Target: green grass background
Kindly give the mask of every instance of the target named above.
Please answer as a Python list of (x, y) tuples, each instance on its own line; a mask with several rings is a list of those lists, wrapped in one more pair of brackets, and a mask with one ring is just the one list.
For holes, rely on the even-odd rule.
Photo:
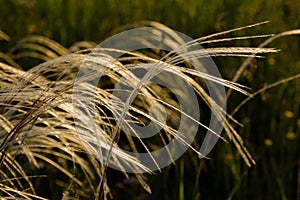
[[(117, 199), (268, 199), (297, 199), (297, 174), (299, 169), (300, 151), (300, 80), (298, 79), (267, 91), (249, 102), (234, 116), (246, 126), (236, 128), (244, 139), (248, 148), (258, 163), (250, 169), (246, 166), (232, 145), (219, 142), (210, 155), (211, 160), (197, 160), (192, 153), (188, 152), (173, 166), (166, 168), (163, 173), (148, 177), (154, 194), (148, 195), (135, 182), (125, 183), (112, 175), (112, 190)], [(46, 36), (68, 47), (77, 41), (88, 40), (99, 42), (119, 31), (121, 27), (140, 20), (152, 20), (160, 22), (175, 30), (182, 32), (194, 38), (221, 31), (267, 20), (272, 21), (268, 24), (229, 35), (232, 36), (277, 33), (292, 29), (300, 28), (300, 1), (294, 0), (274, 0), (270, 1), (252, 0), (241, 1), (233, 0), (198, 1), (192, 0), (176, 0), (172, 1), (104, 0), (95, 1), (71, 0), (60, 1), (56, 0), (13, 0), (0, 2), (0, 28), (11, 37), (10, 42), (0, 41), (0, 51), (5, 52), (19, 40), (28, 35), (36, 34)], [(252, 88), (253, 92), (265, 85), (295, 74), (300, 73), (300, 43), (299, 36), (291, 36), (276, 40), (268, 46), (281, 49), (281, 53), (268, 55), (263, 59), (257, 59), (246, 72), (239, 82)], [(219, 58), (215, 60), (225, 78), (231, 79), (244, 59), (234, 58)], [(228, 101), (228, 112), (232, 111), (244, 97), (234, 93)], [(246, 41), (233, 43), (245, 46), (256, 46), (264, 40)], [(223, 45), (229, 46), (230, 42)]]

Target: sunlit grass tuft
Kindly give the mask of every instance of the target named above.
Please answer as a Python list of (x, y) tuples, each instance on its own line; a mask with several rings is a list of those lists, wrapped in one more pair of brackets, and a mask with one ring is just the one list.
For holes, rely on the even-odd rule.
[[(128, 119), (123, 119), (127, 129), (121, 131), (112, 115), (121, 112), (125, 108), (126, 112), (134, 123), (144, 125), (150, 120), (163, 129), (157, 140), (161, 144), (165, 144), (175, 137), (188, 146), (199, 156), (201, 152), (192, 145), (186, 144), (185, 140), (179, 136), (176, 124), (179, 120), (181, 115), (186, 115), (168, 90), (158, 85), (147, 85), (137, 90), (137, 98), (131, 105), (120, 101), (110, 86), (121, 80), (126, 84), (133, 86), (144, 79), (134, 75), (131, 71), (133, 65), (142, 64), (141, 68), (146, 71), (152, 70), (154, 66), (159, 66), (163, 70), (178, 76), (189, 84), (212, 112), (220, 121), (225, 120), (224, 129), (227, 135), (220, 138), (226, 141), (228, 137), (233, 143), (247, 165), (251, 167), (255, 162), (245, 145), (242, 138), (234, 128), (233, 123), (237, 123), (232, 116), (247, 101), (263, 91), (251, 95), (245, 86), (235, 83), (244, 67), (239, 70), (234, 81), (214, 77), (206, 73), (202, 73), (184, 64), (183, 55), (192, 58), (216, 56), (258, 57), (262, 54), (279, 52), (277, 49), (260, 47), (224, 47), (206, 48), (205, 52), (196, 50), (176, 55), (166, 53), (162, 55), (160, 51), (142, 52), (125, 52), (112, 66), (105, 66), (106, 60), (110, 52), (119, 52), (119, 49), (101, 49), (101, 57), (96, 54), (95, 43), (89, 42), (82, 42), (76, 43), (69, 49), (47, 38), (39, 36), (32, 36), (22, 40), (3, 57), (4, 61), (0, 63), (0, 178), (0, 193), (2, 197), (33, 198), (38, 194), (32, 180), (38, 176), (30, 175), (32, 171), (40, 169), (46, 171), (50, 165), (52, 170), (57, 170), (62, 176), (59, 183), (66, 198), (71, 195), (83, 198), (96, 198), (100, 196), (104, 198), (111, 194), (106, 176), (107, 168), (107, 159), (112, 164), (122, 168), (129, 167), (152, 172), (132, 157), (121, 151), (122, 147), (127, 148), (134, 152), (144, 151), (149, 153), (157, 148), (155, 142), (151, 141), (144, 142), (140, 137), (136, 139), (124, 132), (128, 131), (137, 136)], [(203, 80), (210, 81), (249, 96), (230, 116), (210, 97), (203, 84)], [(97, 110), (93, 120), (98, 126), (94, 126), (86, 112), (79, 108), (84, 99), (74, 99), (74, 85), (82, 82), (87, 96), (95, 94), (94, 100)], [(108, 80), (100, 83), (98, 88), (85, 82), (94, 78), (95, 74), (89, 73), (76, 80), (77, 73), (87, 58), (94, 64), (92, 68), (97, 71), (99, 65), (103, 65), (109, 69), (105, 73)], [(185, 44), (175, 44), (187, 47), (197, 44), (215, 43), (234, 40), (253, 39), (263, 37), (270, 37), (270, 35), (215, 39), (231, 32), (253, 27), (262, 24), (260, 23), (200, 38)], [(169, 117), (173, 116), (171, 121), (163, 125), (158, 119), (162, 114), (159, 109), (155, 110), (150, 115), (149, 110), (153, 103), (166, 108)], [(28, 67), (17, 64), (20, 58), (38, 58), (42, 63), (24, 71)], [(148, 26), (166, 30), (175, 38), (179, 37), (175, 32), (160, 24), (152, 22), (143, 22)], [(136, 178), (146, 191), (151, 193), (151, 188), (145, 180), (143, 175), (136, 174)], [(296, 76), (288, 80), (284, 80), (261, 90), (265, 90), (282, 83), (300, 77)], [(100, 148), (112, 151), (108, 156), (99, 152)], [(208, 130), (206, 124), (197, 121), (198, 126)], [(180, 193), (183, 198), (184, 189), (182, 184)], [(94, 111), (94, 107), (89, 107), (89, 112)], [(156, 64), (160, 65), (145, 65), (145, 63)], [(155, 71), (149, 76), (156, 76)], [(74, 116), (81, 116), (74, 121)], [(94, 51), (93, 57), (88, 53)], [(129, 177), (125, 170), (124, 176)], [(4, 40), (6, 35), (0, 35)], [(225, 112), (226, 118), (221, 117)], [(49, 175), (48, 179), (55, 179)], [(270, 142), (264, 145), (269, 146)]]

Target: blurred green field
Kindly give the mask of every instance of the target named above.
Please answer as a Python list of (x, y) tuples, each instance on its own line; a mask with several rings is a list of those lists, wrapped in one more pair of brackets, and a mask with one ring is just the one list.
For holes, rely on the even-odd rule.
[(77, 0), (67, 0), (63, 2), (47, 0), (43, 1), (31, 0), (10, 0), (12, 1), (1, 2), (1, 29), (5, 30), (12, 38), (14, 42), (28, 34), (35, 34), (44, 35), (53, 39), (67, 46), (79, 40), (84, 40), (101, 41), (115, 32), (121, 27), (140, 20), (151, 20), (160, 22), (170, 27), (186, 34), (192, 37), (197, 37), (224, 30), (266, 20), (270, 20), (271, 24), (256, 28), (258, 32), (264, 30), (270, 33), (274, 33), (290, 29), (299, 28), (299, 11), (300, 3), (297, 1), (286, 1), (280, 0), (272, 1), (258, 1), (258, 0), (243, 2), (232, 0), (227, 1), (223, 0), (217, 0), (213, 2), (187, 0), (161, 1), (151, 1), (125, 0), (121, 2), (117, 0), (87, 1)]
[[(135, 181), (124, 183), (124, 177), (113, 170), (110, 175), (112, 192), (117, 199), (268, 199), (300, 199), (300, 188), (298, 173), (300, 173), (300, 84), (299, 78), (265, 91), (245, 104), (234, 116), (244, 127), (236, 127), (250, 152), (256, 160), (256, 165), (250, 168), (246, 165), (232, 144), (227, 144), (220, 141), (209, 155), (210, 159), (200, 160), (193, 157), (193, 153), (188, 151), (182, 158), (177, 161), (175, 166), (170, 166), (163, 170), (162, 174), (150, 175), (148, 177), (153, 194), (148, 194)], [(159, 22), (194, 38), (250, 24), (268, 20), (268, 24), (230, 34), (229, 36), (240, 36), (260, 34), (273, 34), (300, 28), (300, 1), (294, 0), (276, 0), (272, 1), (250, 0), (245, 1), (229, 0), (204, 1), (182, 0), (167, 1), (109, 0), (94, 1), (72, 0), (59, 1), (45, 0), (13, 0), (0, 2), (0, 29), (10, 36), (10, 41), (0, 41), (0, 51), (5, 53), (21, 39), (29, 35), (42, 35), (50, 38), (67, 47), (78, 41), (93, 41), (98, 43), (136, 21), (151, 20)], [(300, 73), (300, 36), (289, 36), (277, 39), (267, 46), (282, 49), (278, 54), (266, 54), (265, 58), (255, 59), (243, 74), (239, 82), (249, 87), (253, 93), (263, 87), (277, 81)], [(224, 78), (232, 80), (234, 73), (246, 58), (218, 58), (214, 59)], [(247, 97), (233, 92), (228, 101), (228, 112), (231, 113), (238, 104)], [(264, 39), (233, 42), (224, 42), (224, 46), (236, 45), (257, 47)], [(62, 192), (51, 185), (49, 193)], [(47, 194), (50, 199), (60, 198), (55, 194)]]

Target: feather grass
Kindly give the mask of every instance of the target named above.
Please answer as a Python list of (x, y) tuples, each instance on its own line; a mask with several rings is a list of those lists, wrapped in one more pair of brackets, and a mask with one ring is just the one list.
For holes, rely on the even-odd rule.
[[(0, 188), (3, 196), (25, 198), (37, 198), (29, 177), (25, 172), (26, 164), (41, 168), (41, 163), (46, 163), (56, 168), (68, 177), (77, 188), (86, 187), (85, 179), (88, 181), (88, 189), (95, 197), (100, 196), (106, 197), (109, 193), (105, 174), (109, 163), (123, 169), (126, 177), (125, 168), (140, 169), (152, 173), (150, 169), (143, 165), (135, 158), (122, 151), (122, 144), (134, 152), (143, 151), (149, 153), (157, 148), (153, 143), (142, 139), (132, 126), (133, 123), (143, 125), (150, 121), (163, 130), (160, 134), (160, 142), (165, 145), (174, 137), (194, 151), (198, 156), (203, 157), (201, 152), (187, 142), (186, 138), (179, 134), (175, 125), (181, 116), (185, 116), (195, 124), (204, 128), (224, 140), (224, 136), (220, 136), (206, 125), (196, 120), (180, 109), (180, 105), (172, 98), (172, 94), (163, 87), (145, 83), (160, 72), (165, 71), (179, 77), (187, 82), (210, 109), (219, 122), (225, 120), (224, 129), (228, 137), (234, 144), (248, 166), (255, 163), (239, 135), (228, 120), (234, 120), (219, 104), (212, 99), (199, 80), (211, 81), (249, 96), (247, 88), (233, 81), (221, 79), (189, 67), (183, 58), (200, 58), (210, 56), (232, 56), (257, 57), (261, 54), (279, 52), (275, 48), (225, 47), (176, 52), (170, 52), (162, 56), (154, 49), (152, 54), (140, 52), (128, 52), (117, 49), (111, 49), (107, 48), (80, 50), (86, 48), (94, 48), (96, 44), (87, 42), (75, 43), (69, 50), (50, 39), (38, 36), (33, 36), (20, 41), (9, 53), (13, 62), (7, 58), (7, 64), (0, 63), (0, 156), (1, 181)], [(263, 35), (234, 38), (213, 39), (215, 37), (263, 24), (264, 22), (219, 33), (204, 37), (185, 43), (180, 36), (170, 29), (158, 23), (152, 22), (143, 22), (143, 25), (151, 26), (157, 29), (155, 39), (163, 42), (160, 30), (166, 31), (170, 36), (163, 45), (169, 45), (171, 49), (181, 48), (186, 49), (200, 43), (214, 43), (244, 39), (253, 39), (263, 37), (270, 37), (270, 35)], [(94, 86), (86, 81), (96, 79), (97, 73), (87, 73), (78, 80), (76, 76), (82, 64), (88, 61), (92, 70), (106, 74), (112, 84), (121, 81), (122, 84), (133, 87), (134, 91), (120, 90)], [(46, 61), (25, 72), (14, 62), (23, 57), (33, 57)], [(86, 114), (94, 111), (95, 107), (90, 106), (85, 110), (79, 109), (91, 95), (96, 95), (93, 102), (97, 110), (93, 118)], [(149, 108), (154, 104), (165, 108), (171, 120), (167, 123), (162, 123), (163, 114), (159, 108), (149, 113)], [(73, 99), (74, 84), (83, 88), (82, 99)], [(84, 178), (77, 177), (64, 166), (73, 165), (83, 173)], [(151, 190), (142, 174), (136, 174), (137, 179), (149, 194)], [(130, 71), (136, 65), (147, 72), (144, 77), (139, 77)], [(111, 51), (125, 54), (108, 66)], [(118, 92), (130, 92), (128, 101), (124, 102), (117, 96)], [(15, 159), (19, 156), (25, 156), (27, 161), (21, 164)], [(125, 141), (118, 141), (124, 133), (131, 133), (126, 135)], [(120, 122), (115, 120), (112, 115), (119, 116)], [(83, 116), (80, 118), (73, 120), (73, 116)], [(95, 188), (96, 180), (101, 183)], [(124, 116), (131, 116), (130, 121)], [(103, 150), (110, 152), (104, 155)], [(168, 152), (171, 160), (172, 153)], [(119, 127), (125, 127), (121, 131)]]

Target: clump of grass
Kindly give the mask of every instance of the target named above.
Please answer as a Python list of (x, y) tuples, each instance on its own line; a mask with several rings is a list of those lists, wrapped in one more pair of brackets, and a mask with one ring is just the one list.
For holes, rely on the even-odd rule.
[[(111, 195), (106, 175), (107, 171), (107, 161), (121, 168), (128, 167), (152, 172), (136, 160), (119, 150), (125, 148), (134, 152), (144, 151), (149, 152), (158, 148), (153, 141), (144, 141), (140, 138), (136, 139), (129, 135), (124, 133), (132, 131), (132, 121), (136, 124), (144, 125), (152, 121), (162, 129), (157, 140), (162, 145), (179, 135), (176, 125), (181, 115), (187, 114), (181, 111), (177, 101), (172, 98), (172, 93), (159, 85), (145, 85), (145, 87), (135, 88), (137, 97), (131, 104), (120, 101), (113, 91), (114, 84), (123, 78), (124, 83), (132, 87), (136, 87), (133, 83), (145, 84), (143, 77), (138, 77), (130, 71), (134, 65), (148, 63), (152, 64), (160, 63), (161, 70), (175, 74), (188, 83), (211, 111), (214, 115), (219, 116), (225, 112), (209, 95), (202, 84), (203, 80), (211, 81), (250, 96), (243, 86), (231, 81), (213, 77), (206, 73), (201, 73), (185, 64), (180, 53), (174, 54), (155, 50), (135, 52), (123, 52), (125, 55), (116, 60), (112, 66), (104, 66), (111, 52), (119, 52), (120, 49), (89, 49), (95, 47), (95, 43), (87, 42), (77, 43), (69, 49), (47, 38), (39, 36), (33, 36), (22, 40), (5, 55), (1, 57), (0, 70), (0, 174), (1, 179), (0, 186), (1, 196), (19, 198), (43, 198), (36, 189), (34, 179), (47, 179), (57, 180), (57, 184), (61, 186), (59, 198), (93, 198), (102, 197), (106, 199), (107, 195)], [(273, 53), (279, 51), (273, 48), (253, 47), (221, 47), (219, 48), (207, 48), (205, 53), (198, 51), (188, 51), (189, 55), (193, 58), (209, 56), (230, 56), (257, 57), (262, 53)], [(170, 35), (169, 41), (176, 45), (188, 47), (197, 44), (215, 43), (243, 39), (254, 39), (258, 37), (270, 37), (270, 35), (215, 39), (229, 33), (260, 25), (260, 23), (223, 32), (200, 38), (186, 44), (170, 39), (179, 37), (175, 32), (160, 24), (152, 22), (147, 22), (142, 25), (152, 26), (159, 31), (166, 30)], [(243, 143), (242, 139), (231, 124), (234, 120), (232, 116), (226, 113), (227, 119), (219, 118), (217, 120), (225, 120), (224, 129), (230, 141), (232, 141), (248, 166), (255, 164), (254, 160)], [(92, 62), (91, 68), (97, 70), (99, 65), (106, 67), (106, 81), (100, 82), (97, 88), (85, 80), (93, 80), (95, 75), (91, 73), (76, 79), (78, 71), (87, 58)], [(83, 83), (85, 95), (95, 94), (94, 100), (97, 110), (92, 120), (85, 113), (94, 111), (94, 107), (88, 107), (87, 111), (79, 108), (84, 99), (74, 99), (74, 84)], [(149, 113), (149, 109), (153, 103), (157, 104), (166, 108), (168, 116), (173, 118), (168, 123), (163, 124)], [(26, 57), (38, 58), (44, 62), (24, 71), (28, 67), (17, 64), (20, 59)], [(126, 130), (120, 130), (117, 121), (113, 118), (113, 114), (121, 112), (126, 107), (125, 112), (120, 116), (126, 126)], [(145, 190), (151, 194), (151, 189), (142, 174), (136, 174), (136, 178)], [(32, 173), (38, 169), (44, 170), (50, 169), (46, 177), (40, 177), (43, 173)], [(189, 145), (195, 152), (197, 156), (202, 154), (194, 146)], [(61, 174), (61, 178), (50, 177), (54, 170), (57, 174)], [(147, 71), (154, 70), (146, 65), (142, 65), (143, 70)], [(99, 149), (110, 150), (110, 154), (102, 154)], [(162, 115), (161, 110), (155, 110), (154, 116)], [(131, 121), (121, 116), (127, 114), (132, 117)], [(197, 122), (198, 126), (206, 127), (202, 122)], [(82, 116), (74, 121), (74, 116)], [(90, 121), (97, 123), (96, 128)], [(150, 76), (156, 75), (155, 70)], [(129, 177), (125, 170), (124, 176)], [(102, 52), (97, 55), (97, 50)], [(48, 198), (54, 197), (48, 194)], [(93, 50), (93, 54), (88, 54)], [(161, 45), (170, 45), (165, 43)]]

